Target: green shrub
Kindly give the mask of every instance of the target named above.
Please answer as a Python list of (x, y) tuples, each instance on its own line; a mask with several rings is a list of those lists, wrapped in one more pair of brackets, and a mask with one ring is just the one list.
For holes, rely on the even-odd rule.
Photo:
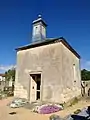
[(74, 110), (74, 114), (77, 114), (81, 112), (80, 108), (79, 110), (78, 108), (75, 112)]
[(75, 105), (77, 102), (78, 104), (78, 98), (76, 97), (71, 101), (70, 106)]

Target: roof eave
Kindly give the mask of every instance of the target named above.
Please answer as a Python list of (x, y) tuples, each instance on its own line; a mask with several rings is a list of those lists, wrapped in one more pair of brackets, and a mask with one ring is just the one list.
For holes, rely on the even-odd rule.
[(20, 47), (15, 49), (17, 52), (21, 50), (26, 50), (27, 49), (36, 47), (49, 44), (50, 43), (58, 42), (62, 42), (75, 56), (80, 59), (81, 57), (80, 56), (71, 46), (65, 39), (66, 38), (60, 37), (59, 38), (55, 38), (50, 40), (46, 39), (48, 40), (42, 42), (31, 44), (26, 46)]

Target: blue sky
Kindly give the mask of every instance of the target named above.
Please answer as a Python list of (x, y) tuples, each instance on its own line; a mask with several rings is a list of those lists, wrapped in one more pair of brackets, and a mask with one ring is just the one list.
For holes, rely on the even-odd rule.
[(48, 24), (47, 31), (47, 37), (51, 37), (50, 38), (54, 37), (58, 37), (63, 36), (70, 44), (81, 56), (81, 62), (82, 68), (85, 68), (90, 69), (90, 53), (89, 55), (90, 47), (90, 0), (0, 0), (0, 49), (1, 53), (0, 62), (0, 72), (4, 72), (6, 70), (10, 68), (14, 65), (16, 65), (16, 53), (15, 48), (19, 47), (17, 46), (22, 46), (30, 43), (31, 42), (32, 28), (32, 21), (36, 19), (39, 13), (40, 14), (41, 14), (43, 18), (47, 23)]

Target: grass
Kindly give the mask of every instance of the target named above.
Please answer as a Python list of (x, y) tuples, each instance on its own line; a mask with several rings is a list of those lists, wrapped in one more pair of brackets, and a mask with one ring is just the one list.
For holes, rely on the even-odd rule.
[(77, 97), (75, 97), (71, 102), (71, 106), (76, 104), (77, 102), (78, 104), (78, 100), (79, 101)]
[(77, 103), (79, 103), (77, 102), (81, 100), (76, 97), (74, 97), (74, 98), (67, 102), (63, 104), (64, 106), (64, 108), (70, 107), (76, 104)]

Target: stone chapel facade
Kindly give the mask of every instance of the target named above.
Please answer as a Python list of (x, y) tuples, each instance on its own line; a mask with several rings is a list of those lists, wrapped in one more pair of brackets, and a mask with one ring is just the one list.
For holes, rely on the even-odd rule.
[(33, 102), (39, 99), (40, 100), (42, 101), (55, 102), (61, 103), (66, 102), (75, 97), (79, 96), (81, 93), (81, 86), (80, 67), (80, 58), (79, 54), (75, 51), (63, 37), (50, 39), (46, 37), (46, 26), (47, 26), (44, 20), (43, 20), (40, 15), (39, 18), (37, 20), (33, 21), (33, 25), (32, 42), (31, 44), (21, 47), (17, 48), (17, 63), (16, 74), (15, 87), (14, 96), (16, 97), (20, 97), (28, 99), (31, 102)]

